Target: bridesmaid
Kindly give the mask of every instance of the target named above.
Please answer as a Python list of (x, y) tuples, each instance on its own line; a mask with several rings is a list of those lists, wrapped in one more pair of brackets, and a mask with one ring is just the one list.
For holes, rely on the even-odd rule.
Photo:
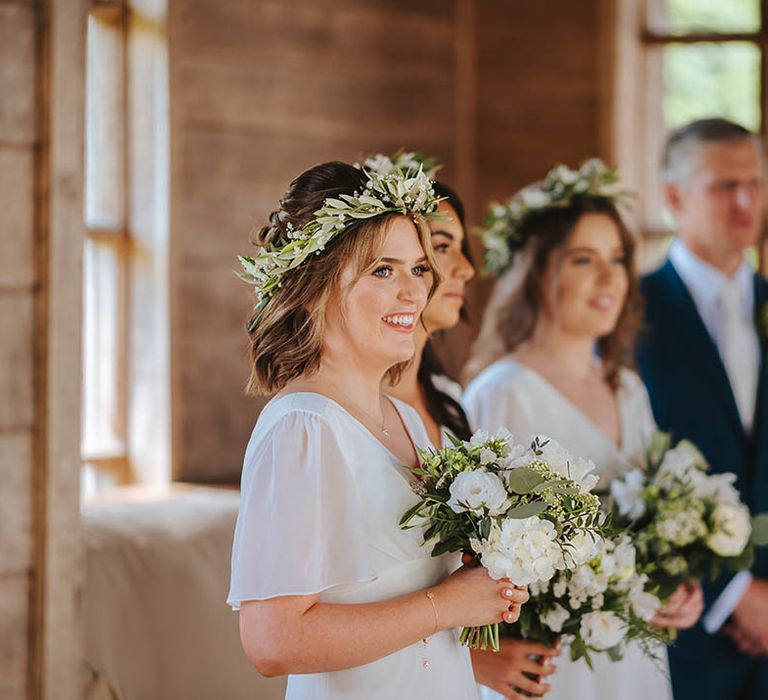
[[(433, 444), (444, 443), (444, 433), (449, 432), (461, 439), (469, 440), (472, 432), (461, 404), (461, 387), (446, 374), (430, 338), (436, 333), (454, 327), (465, 314), (464, 303), (466, 286), (475, 274), (470, 258), (468, 242), (465, 233), (464, 207), (457, 194), (449, 186), (435, 181), (434, 189), (437, 196), (445, 199), (438, 206), (443, 218), (430, 222), (432, 248), (443, 278), (422, 315), (422, 322), (414, 332), (415, 351), (414, 360), (402, 373), (398, 384), (387, 386), (387, 392), (414, 407), (419, 413)], [(551, 659), (559, 654), (559, 650), (545, 645), (506, 638), (501, 640), (501, 652), (472, 650), (471, 655), (475, 677), (478, 682), (513, 700), (521, 700), (525, 697), (517, 691), (524, 691), (540, 697), (548, 692), (549, 685), (541, 681), (532, 680), (529, 674), (540, 679), (555, 671)]]
[[(502, 424), (520, 438), (540, 432), (560, 442), (567, 450), (595, 461), (601, 479), (597, 489), (606, 490), (611, 479), (627, 471), (635, 459), (640, 458), (655, 427), (645, 387), (629, 365), (640, 308), (634, 241), (616, 206), (617, 193), (611, 172), (593, 160), (578, 172), (558, 169), (541, 185), (533, 185), (516, 199), (527, 208), (511, 206), (499, 229), (485, 235), (491, 262), (508, 259), (512, 262), (495, 288), (468, 366), (470, 372), (477, 375), (467, 388), (463, 402), (473, 425), (490, 430)], [(672, 696), (664, 652), (664, 672), (636, 646), (630, 643), (622, 660), (614, 663), (605, 655), (596, 655), (594, 672), (582, 661), (563, 660), (552, 680), (551, 698), (559, 700), (663, 700)], [(666, 627), (687, 628), (696, 623), (704, 604), (699, 584), (682, 585), (653, 622)], [(499, 259), (498, 230), (505, 234), (508, 250)]]
[[(528, 593), (490, 579), (483, 568), (456, 568), (455, 556), (432, 557), (422, 545), (420, 532), (398, 528), (399, 517), (414, 500), (408, 469), (417, 465), (416, 447), (430, 446), (417, 412), (380, 392), (384, 374), (394, 379), (414, 351), (414, 329), (435, 283), (429, 229), (424, 219), (435, 207), (430, 180), (419, 175), (415, 196), (399, 171), (385, 178), (370, 176), (345, 163), (317, 165), (296, 178), (259, 236), (259, 257), (242, 259), (245, 279), (256, 286), (257, 306), (249, 324), (252, 368), (249, 389), (261, 393), (277, 393), (260, 415), (245, 454), (240, 505), (234, 540), (229, 604), (240, 613), (241, 640), (248, 659), (266, 676), (289, 674), (287, 696), (291, 700), (470, 698), (477, 696), (468, 651), (459, 644), (456, 628), (516, 619)], [(360, 204), (356, 197), (366, 192), (382, 205)]]

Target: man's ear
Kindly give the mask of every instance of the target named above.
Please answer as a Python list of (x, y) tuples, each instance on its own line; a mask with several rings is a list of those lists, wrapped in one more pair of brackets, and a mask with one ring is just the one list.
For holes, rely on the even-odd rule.
[(680, 187), (678, 183), (670, 181), (665, 181), (663, 185), (663, 193), (664, 203), (667, 209), (676, 217), (680, 212), (682, 207), (682, 201)]

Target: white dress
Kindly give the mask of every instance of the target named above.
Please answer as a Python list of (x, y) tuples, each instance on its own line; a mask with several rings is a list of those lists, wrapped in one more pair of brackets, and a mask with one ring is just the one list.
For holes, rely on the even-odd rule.
[[(639, 377), (629, 370), (622, 370), (617, 394), (621, 424), (621, 450), (616, 446), (596, 425), (544, 378), (532, 369), (506, 358), (493, 363), (472, 381), (465, 392), (463, 402), (472, 428), (492, 431), (504, 426), (519, 440), (535, 433), (547, 434), (577, 456), (591, 459), (595, 463), (600, 479), (596, 490), (606, 490), (612, 479), (630, 469), (642, 455), (655, 426), (646, 389)], [(595, 670), (591, 671), (583, 659), (571, 662), (568, 649), (555, 661), (558, 671), (545, 680), (553, 686), (546, 700), (672, 700), (672, 692), (665, 649), (659, 649), (659, 663), (647, 658), (636, 644), (628, 645), (622, 661), (612, 662), (605, 653), (593, 656)], [(495, 700), (503, 697), (483, 687), (482, 700)]]
[[(409, 484), (409, 472), (379, 440), (336, 402), (317, 393), (301, 392), (274, 399), (262, 411), (247, 447), (242, 477), (241, 500), (234, 540), (229, 604), (237, 611), (241, 602), (290, 595), (319, 594), (322, 602), (352, 604), (385, 600), (433, 586), (458, 567), (457, 556), (432, 557), (423, 544), (421, 529), (402, 530), (398, 524), (402, 514), (417, 500)], [(478, 698), (468, 651), (459, 644), (457, 629), (433, 634), (426, 647), (421, 641), (366, 665), (335, 672), (289, 676), (286, 697), (290, 700), (376, 700), (440, 698), (462, 700)], [(404, 403), (391, 398), (415, 446), (429, 448), (429, 439), (417, 413)], [(430, 667), (424, 668), (425, 655)]]

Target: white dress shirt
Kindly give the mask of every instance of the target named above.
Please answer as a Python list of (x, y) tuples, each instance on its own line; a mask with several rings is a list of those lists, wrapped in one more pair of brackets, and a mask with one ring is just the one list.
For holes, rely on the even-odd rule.
[[(731, 279), (723, 272), (694, 255), (678, 238), (672, 244), (669, 251), (669, 259), (691, 295), (699, 315), (716, 346), (726, 368), (730, 383), (734, 387), (735, 379), (731, 376), (733, 364), (727, 362), (726, 333), (726, 321), (721, 301), (726, 286), (735, 285), (739, 288), (741, 303), (741, 320), (743, 324), (745, 344), (740, 350), (749, 361), (740, 362), (740, 371), (750, 372), (753, 376), (754, 395), (737, 402), (742, 421), (747, 432), (751, 430), (757, 391), (758, 372), (760, 353), (760, 342), (754, 322), (754, 301), (753, 271), (746, 259)], [(735, 609), (752, 580), (751, 572), (745, 571), (737, 573), (702, 618), (702, 626), (710, 634), (716, 633)]]

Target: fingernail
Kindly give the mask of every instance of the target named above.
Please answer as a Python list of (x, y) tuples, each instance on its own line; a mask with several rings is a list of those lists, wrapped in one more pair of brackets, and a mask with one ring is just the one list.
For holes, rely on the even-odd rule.
[(505, 596), (510, 597), (512, 597), (513, 593), (513, 590), (509, 588), (505, 588), (503, 592)]

